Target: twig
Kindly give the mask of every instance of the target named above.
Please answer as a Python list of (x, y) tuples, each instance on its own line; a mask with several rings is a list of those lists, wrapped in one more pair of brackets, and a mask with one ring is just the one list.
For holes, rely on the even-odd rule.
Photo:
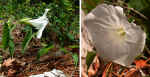
[[(123, 6), (125, 8), (134, 12), (146, 20), (148, 20), (148, 18), (144, 15), (138, 11), (133, 8), (131, 8)], [(123, 4), (126, 4), (124, 5), (128, 6), (124, 1)]]
[(132, 8), (124, 7), (127, 8), (129, 10), (130, 10), (136, 13), (143, 18), (147, 20), (149, 19), (144, 15), (136, 10)]
[[(125, 2), (121, 2), (125, 5), (127, 6), (125, 6), (118, 4), (121, 6), (124, 8), (125, 8), (134, 12), (146, 20), (148, 20), (150, 19), (138, 11), (133, 8), (125, 7), (128, 6)], [(115, 3), (109, 2), (113, 4), (113, 5), (117, 5), (117, 3)]]

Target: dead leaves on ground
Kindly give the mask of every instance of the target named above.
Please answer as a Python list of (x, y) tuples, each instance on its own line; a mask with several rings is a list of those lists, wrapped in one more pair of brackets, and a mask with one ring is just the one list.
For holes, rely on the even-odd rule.
[[(24, 68), (24, 63), (19, 61), (18, 59), (12, 58), (14, 59), (9, 58), (5, 60), (4, 61), (3, 63), (0, 71), (3, 72), (6, 74), (7, 74), (8, 77), (12, 77), (15, 76), (16, 73), (18, 73), (18, 71), (22, 72)], [(6, 70), (7, 72), (8, 73), (5, 72)], [(2, 70), (3, 70), (4, 71), (2, 71)]]
[(150, 64), (148, 64), (148, 61), (150, 61), (150, 58), (146, 60), (135, 60), (135, 62), (134, 62), (136, 65), (136, 69), (140, 69), (146, 67), (150, 67)]
[(91, 77), (92, 77), (97, 74), (98, 71), (100, 67), (100, 62), (98, 58), (98, 56), (96, 56), (93, 61), (93, 62), (90, 66), (88, 72), (88, 76)]
[[(145, 68), (150, 69), (150, 64), (148, 64), (150, 60), (150, 58), (146, 60), (140, 60), (142, 59), (138, 60), (135, 60), (135, 67), (131, 67), (129, 68), (121, 66), (117, 64), (111, 63), (106, 64), (104, 69), (100, 70), (98, 69), (101, 69), (103, 66), (100, 62), (98, 58), (96, 56), (95, 59), (94, 59), (92, 64), (91, 64), (89, 69), (88, 70), (88, 77), (141, 77), (146, 76), (150, 74), (150, 70), (145, 70)], [(101, 71), (102, 72), (101, 75), (99, 75), (97, 74)], [(85, 77), (87, 77), (86, 75)]]
[(13, 64), (11, 63), (15, 61), (15, 59), (8, 58), (10, 59), (4, 60), (4, 61), (2, 65), (2, 66), (6, 66), (7, 67)]
[(79, 77), (79, 71), (76, 70), (79, 70), (79, 67), (77, 67), (75, 68), (72, 58), (72, 55), (68, 54), (56, 57), (50, 56), (46, 58), (42, 61), (37, 62), (36, 60), (35, 62), (36, 56), (32, 55), (32, 54), (36, 54), (32, 52), (32, 53), (30, 51), (30, 57), (28, 54), (23, 56), (11, 59), (12, 58), (4, 59), (4, 60), (1, 66), (0, 71), (0, 75), (4, 75), (8, 77), (26, 77), (30, 75), (37, 74), (41, 74), (41, 73), (49, 71), (53, 69), (53, 68), (61, 70), (67, 75), (70, 75), (67, 77), (71, 77), (70, 76), (74, 70), (73, 77)]

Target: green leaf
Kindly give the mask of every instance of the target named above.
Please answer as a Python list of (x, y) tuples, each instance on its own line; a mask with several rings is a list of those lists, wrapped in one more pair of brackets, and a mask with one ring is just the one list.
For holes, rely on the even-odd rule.
[(141, 11), (145, 9), (145, 8), (149, 6), (149, 1), (147, 0), (137, 0), (139, 1), (135, 0), (130, 0), (128, 4), (129, 6), (130, 7), (135, 9), (139, 11)]
[(99, 4), (103, 3), (105, 1), (103, 0), (83, 0), (82, 2), (82, 6), (83, 10), (87, 13), (91, 11), (93, 9)]
[(9, 52), (11, 56), (12, 57), (13, 57), (15, 48), (15, 45), (12, 39), (10, 40), (9, 41)]
[(7, 23), (6, 22), (3, 26), (3, 30), (2, 41), (3, 48), (5, 51), (8, 47), (9, 48), (9, 52), (11, 56), (12, 57), (13, 57), (15, 46), (14, 41), (13, 43), (13, 38), (11, 34), (14, 29), (15, 29), (16, 25), (13, 25), (11, 20), (8, 20)]
[(3, 58), (0, 54), (0, 65), (3, 61)]
[(64, 52), (65, 54), (70, 52), (68, 50), (64, 48), (60, 48), (60, 50)]
[(150, 12), (150, 9), (149, 11), (150, 7), (150, 0), (137, 0), (139, 1), (135, 0), (129, 0), (128, 5), (130, 8), (134, 8), (135, 9), (141, 13), (145, 16), (149, 18), (150, 18), (150, 14), (149, 16)]
[[(10, 36), (12, 32), (16, 27), (16, 25), (12, 24), (10, 24), (9, 27), (10, 32), (9, 30)], [(10, 37), (12, 37), (11, 35)]]
[(0, 45), (0, 48), (3, 48), (3, 45)]
[(39, 60), (39, 58), (45, 54), (47, 54), (48, 53), (50, 49), (54, 48), (54, 45), (49, 45), (45, 47), (44, 48), (40, 49), (37, 55), (37, 59)]
[(89, 69), (90, 64), (93, 62), (94, 58), (96, 55), (96, 53), (92, 52), (88, 52), (87, 55), (86, 59), (86, 63)]
[(16, 25), (12, 24), (11, 20), (9, 23), (8, 21), (9, 29), (9, 43), (8, 41), (9, 48), (9, 52), (11, 56), (12, 57), (13, 57), (15, 49), (15, 43), (13, 42), (13, 38), (11, 34), (14, 29), (15, 29)]
[(3, 26), (2, 35), (2, 42), (3, 48), (5, 51), (8, 47), (9, 37), (9, 28), (7, 23), (6, 22)]
[(70, 33), (68, 33), (67, 36), (68, 36), (70, 40), (74, 40), (74, 35)]
[(128, 20), (130, 23), (134, 21), (134, 19), (135, 18), (131, 17), (129, 18), (128, 19)]
[(77, 54), (76, 53), (72, 54), (72, 55), (74, 62), (75, 66), (78, 66), (78, 63), (79, 59)]
[(24, 40), (22, 44), (22, 53), (24, 53), (30, 41), (34, 35), (33, 33), (32, 35), (32, 28), (30, 28), (30, 29), (26, 34)]

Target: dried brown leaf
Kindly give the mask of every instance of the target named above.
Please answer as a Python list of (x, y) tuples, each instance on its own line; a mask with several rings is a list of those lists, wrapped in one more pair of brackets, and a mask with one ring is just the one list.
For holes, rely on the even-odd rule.
[(92, 77), (96, 75), (100, 67), (100, 62), (97, 55), (96, 57), (95, 55), (95, 57), (92, 64), (90, 66), (88, 72), (88, 77)]
[(9, 68), (7, 76), (10, 77), (14, 77), (14, 75), (16, 72), (16, 70), (10, 69)]
[(112, 64), (112, 62), (108, 64), (107, 64), (102, 76), (103, 77), (107, 77), (107, 74)]
[(12, 65), (12, 61), (13, 63), (15, 61), (14, 57), (13, 59), (9, 58), (6, 60), (5, 59), (2, 65), (2, 66), (6, 66), (7, 67)]

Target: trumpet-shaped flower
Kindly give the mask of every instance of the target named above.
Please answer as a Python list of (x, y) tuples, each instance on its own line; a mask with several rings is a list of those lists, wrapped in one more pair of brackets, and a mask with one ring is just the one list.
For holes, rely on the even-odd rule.
[(42, 15), (44, 16), (42, 16), (37, 19), (26, 18), (21, 20), (21, 22), (24, 22), (30, 24), (38, 30), (37, 34), (37, 38), (40, 39), (42, 35), (42, 33), (44, 30), (49, 21), (46, 15), (47, 15), (47, 14), (49, 10), (50, 9), (45, 9), (45, 13)]
[(102, 58), (122, 65), (125, 66), (129, 65), (134, 61), (135, 57), (143, 51), (145, 43), (146, 35), (145, 33), (140, 27), (133, 23), (129, 23), (127, 19), (127, 18), (123, 12), (123, 8), (122, 8), (118, 6), (114, 6), (105, 4), (102, 4), (98, 6), (87, 15), (84, 21), (85, 27), (86, 25), (89, 32), (90, 39), (95, 47), (97, 52), (99, 53)]

